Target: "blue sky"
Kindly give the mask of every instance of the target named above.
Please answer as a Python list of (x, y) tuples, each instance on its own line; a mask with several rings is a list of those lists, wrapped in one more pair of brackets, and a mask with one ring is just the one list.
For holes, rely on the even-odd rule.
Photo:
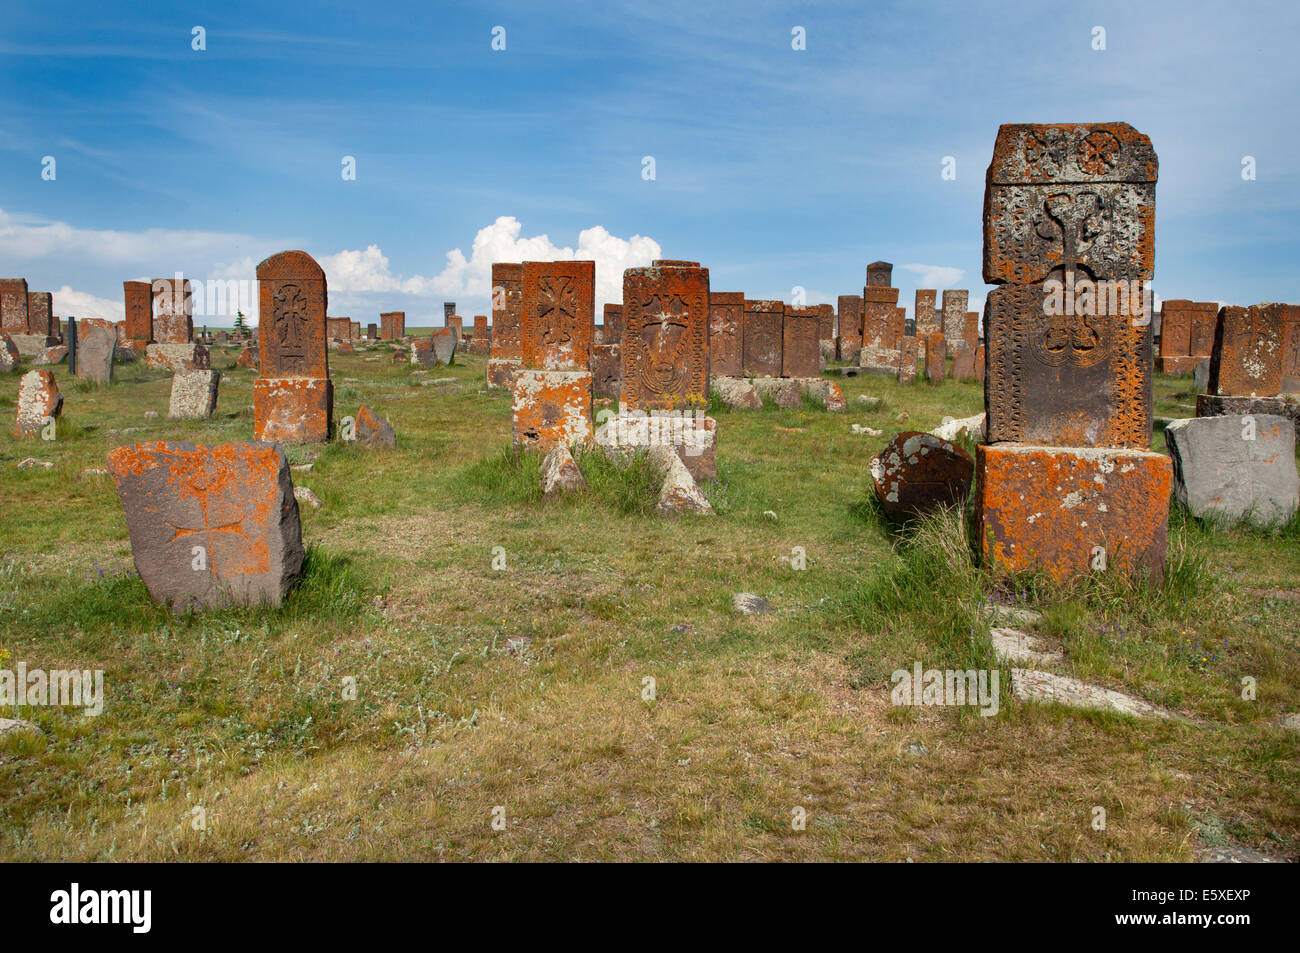
[[(789, 300), (798, 285), (813, 303), (861, 291), (866, 262), (888, 259), (909, 312), (915, 287), (969, 287), (974, 308), (986, 292), (980, 276), (982, 180), (1000, 122), (1127, 121), (1151, 137), (1158, 153), (1156, 294), (1231, 302), (1300, 301), (1300, 144), (1293, 99), (1300, 86), (1300, 3), (1095, 3), (789, 3), (624, 2), (426, 3), (178, 3), (146, 14), (136, 3), (8, 3), (0, 31), (0, 276), (26, 276), (33, 290), (54, 290), (60, 314), (120, 316), (123, 280), (185, 274), (193, 280), (250, 278), (259, 259), (285, 248), (303, 248), (327, 267), (331, 313), (377, 322), (380, 310), (407, 310), (408, 325), (440, 324), (443, 299), (467, 316), (489, 311), (487, 269), (492, 258), (596, 257), (600, 298), (618, 300), (623, 268), (656, 257), (697, 259), (710, 268), (713, 289)], [(194, 26), (206, 29), (206, 51), (191, 50)], [(945, 155), (956, 158), (956, 180), (940, 178)], [(1242, 157), (1255, 157), (1256, 179), (1242, 180)], [(341, 178), (343, 156), (356, 159), (355, 181)], [(505, 27), (506, 50), (490, 49), (495, 26)], [(1093, 50), (1093, 27), (1106, 28), (1106, 50)], [(44, 156), (54, 156), (56, 179), (41, 179)], [(806, 30), (806, 50), (790, 47), (795, 26)], [(646, 155), (655, 157), (655, 180), (641, 177)]]

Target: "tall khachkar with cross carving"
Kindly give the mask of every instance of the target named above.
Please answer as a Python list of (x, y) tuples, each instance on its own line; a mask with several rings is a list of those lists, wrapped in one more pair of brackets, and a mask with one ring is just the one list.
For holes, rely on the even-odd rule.
[(327, 441), (332, 429), (332, 387), (328, 373), (326, 330), (327, 285), (324, 271), (310, 255), (301, 251), (286, 251), (270, 257), (258, 265), (260, 378), (254, 383), (255, 436), (267, 442), (305, 443)]
[(1157, 158), (1149, 139), (1124, 123), (1001, 126), (987, 175), (984, 208), (984, 280), (999, 286), (987, 294), (985, 311), (987, 444), (978, 450), (977, 519), (984, 559), (1004, 569), (1040, 568), (1059, 578), (1090, 571), (1148, 569), (1155, 578), (1163, 576), (1171, 469), (1169, 458), (1151, 451), (1152, 404), (1150, 307), (1145, 285), (1153, 276)]
[(521, 279), (520, 344), (521, 366), (511, 379), (512, 401), (512, 437), (516, 445), (546, 449), (558, 445), (586, 444), (592, 437), (592, 376), (590, 367), (594, 330), (594, 261), (523, 262)]
[(631, 410), (662, 410), (703, 408), (708, 404), (709, 370), (709, 271), (696, 262), (657, 260), (650, 267), (625, 269), (623, 284), (623, 334), (621, 342), (622, 379), (621, 406)]

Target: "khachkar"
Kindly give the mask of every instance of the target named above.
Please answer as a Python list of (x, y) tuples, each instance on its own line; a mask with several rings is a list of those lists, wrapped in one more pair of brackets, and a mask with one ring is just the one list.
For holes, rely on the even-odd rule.
[[(651, 266), (624, 270), (622, 318), (620, 413), (597, 433), (596, 442), (611, 448), (671, 447), (695, 479), (716, 477), (716, 422), (706, 415), (710, 375), (710, 302), (709, 271), (696, 261), (654, 260)], [(813, 316), (814, 346), (817, 321)]]
[(511, 379), (512, 403), (512, 435), (514, 444), (546, 450), (558, 444), (570, 445), (586, 443), (592, 438), (592, 379), (590, 364), (594, 325), (594, 261), (523, 262), (521, 283), (520, 366)]
[(1108, 568), (1149, 570), (1155, 579), (1163, 576), (1172, 467), (1169, 458), (1151, 451), (1151, 329), (1143, 284), (1153, 277), (1156, 156), (1148, 138), (1124, 123), (1004, 126), (1000, 128), (986, 179), (983, 279), (999, 286), (988, 294), (985, 311), (987, 444), (977, 448), (977, 522), (984, 559), (1005, 570), (1039, 567), (1057, 578)]
[(520, 322), (521, 318), (523, 265), (519, 263), (493, 263), (492, 268), (492, 320), (491, 343), (486, 373), (487, 387), (492, 388), (509, 388), (514, 375), (521, 365)]
[(332, 385), (329, 379), (326, 334), (327, 285), (325, 273), (311, 256), (301, 251), (285, 251), (263, 261), (257, 268), (261, 320), (259, 324), (260, 377), (254, 382), (254, 411), (256, 439), (268, 442), (308, 443), (325, 441), (330, 437), (332, 421)]

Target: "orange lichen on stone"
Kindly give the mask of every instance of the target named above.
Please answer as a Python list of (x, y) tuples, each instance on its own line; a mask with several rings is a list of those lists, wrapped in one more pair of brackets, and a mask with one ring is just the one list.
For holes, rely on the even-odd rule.
[(539, 371), (531, 369), (521, 369), (515, 373), (512, 382), (512, 438), (516, 445), (546, 450), (557, 444), (569, 445), (584, 444), (592, 440), (592, 377), (589, 371)]
[(1104, 568), (1124, 570), (1148, 569), (1155, 580), (1163, 578), (1172, 465), (1168, 456), (1148, 451), (1100, 448), (1065, 448), (1010, 444), (978, 446), (976, 463), (977, 495), (976, 525), (984, 560), (1000, 570), (1015, 571), (1039, 568), (1058, 580)]
[(332, 429), (332, 383), (328, 379), (306, 378), (260, 378), (254, 382), (254, 418), (256, 439), (264, 441), (297, 443), (320, 442), (328, 440)]

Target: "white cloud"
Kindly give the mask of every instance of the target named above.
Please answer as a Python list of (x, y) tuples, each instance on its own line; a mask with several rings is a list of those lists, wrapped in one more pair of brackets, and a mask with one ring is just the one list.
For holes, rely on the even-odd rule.
[(928, 289), (948, 289), (957, 288), (965, 272), (963, 269), (948, 266), (919, 264), (903, 264), (898, 267), (917, 274), (917, 287)]
[(59, 289), (53, 292), (52, 304), (54, 313), (63, 318), (71, 316), (78, 318), (90, 317), (107, 319), (115, 322), (125, 319), (125, 300), (114, 301), (98, 297), (88, 293), (75, 290), (65, 284)]

